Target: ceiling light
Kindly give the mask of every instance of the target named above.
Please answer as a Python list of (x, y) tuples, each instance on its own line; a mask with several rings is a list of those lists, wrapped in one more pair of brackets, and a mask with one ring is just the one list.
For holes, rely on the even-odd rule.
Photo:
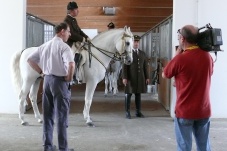
[(115, 7), (103, 7), (103, 11), (105, 15), (115, 15)]

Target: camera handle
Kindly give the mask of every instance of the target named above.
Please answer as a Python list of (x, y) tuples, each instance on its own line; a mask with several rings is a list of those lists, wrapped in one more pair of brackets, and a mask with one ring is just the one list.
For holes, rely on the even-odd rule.
[(211, 25), (210, 24), (210, 23), (209, 23), (204, 26), (197, 29), (200, 30), (205, 28), (212, 29)]

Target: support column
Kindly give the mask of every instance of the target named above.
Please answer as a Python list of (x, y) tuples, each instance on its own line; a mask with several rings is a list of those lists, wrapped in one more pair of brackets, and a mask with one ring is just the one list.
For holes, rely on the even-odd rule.
[(0, 113), (18, 113), (18, 98), (15, 92), (11, 81), (10, 66), (10, 61), (12, 56), (14, 52), (25, 49), (26, 26), (26, 0), (19, 0), (11, 1), (7, 0), (3, 0), (1, 1), (0, 10), (0, 14), (1, 22), (0, 27), (1, 31), (0, 42), (1, 49), (0, 47), (1, 52), (0, 59), (0, 70), (1, 68), (0, 75)]
[[(175, 46), (180, 44), (179, 43), (177, 37), (177, 30), (181, 28), (185, 25), (190, 24), (197, 26), (198, 26), (198, 0), (173, 0), (173, 16), (172, 37), (172, 46), (173, 46), (172, 50), (173, 57), (175, 53)], [(175, 117), (175, 112), (174, 114), (175, 109), (176, 99), (176, 88), (172, 86), (173, 80), (172, 80), (170, 88), (171, 90), (171, 96), (170, 101), (171, 99), (170, 106), (170, 111), (171, 117)]]

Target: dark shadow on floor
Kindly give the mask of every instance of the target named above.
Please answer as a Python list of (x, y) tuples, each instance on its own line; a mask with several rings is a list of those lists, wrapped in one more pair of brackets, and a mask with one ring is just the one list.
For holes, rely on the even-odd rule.
[[(103, 81), (98, 84), (98, 85), (95, 91), (92, 104), (90, 110), (90, 114), (97, 113), (101, 113), (106, 114), (111, 112), (114, 113), (120, 113), (124, 114), (125, 110), (124, 109), (124, 88), (123, 86), (119, 86), (119, 92), (116, 97), (109, 93), (106, 98), (104, 95), (104, 91), (105, 87), (104, 88), (104, 83)], [(168, 117), (170, 116), (169, 111), (166, 111), (164, 107), (157, 101), (157, 97), (155, 97), (150, 94), (146, 93), (141, 95), (142, 105), (141, 109), (143, 113), (144, 114), (148, 117)], [(85, 89), (86, 85), (84, 84), (80, 84), (82, 85), (76, 85), (72, 86), (72, 97), (71, 102), (70, 113), (75, 113), (82, 114), (84, 106), (84, 101)], [(131, 114), (134, 114), (135, 110), (135, 104), (134, 95), (132, 95), (131, 104)], [(33, 110), (31, 108), (30, 110), (25, 113), (27, 114), (33, 114)], [(41, 104), (40, 102), (39, 105), (40, 113), (42, 113), (42, 109)]]

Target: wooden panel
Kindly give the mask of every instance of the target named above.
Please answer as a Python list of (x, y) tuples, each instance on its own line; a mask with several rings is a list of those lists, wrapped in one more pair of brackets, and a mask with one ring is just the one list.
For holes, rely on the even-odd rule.
[[(80, 27), (84, 29), (89, 28), (96, 29), (100, 32), (106, 30), (107, 30), (107, 24), (111, 21), (115, 23), (116, 28), (120, 28), (126, 25), (130, 26), (135, 32), (145, 32), (172, 14), (173, 0), (76, 0), (79, 7), (79, 14), (76, 18)], [(27, 0), (27, 12), (39, 17), (52, 23), (55, 24), (62, 22), (67, 13), (66, 7), (69, 1), (63, 0), (47, 1), (49, 0)], [(105, 15), (103, 11), (103, 7), (115, 7), (116, 11), (116, 15)]]
[(172, 14), (172, 8), (126, 8), (124, 7), (116, 10), (118, 15), (122, 15), (127, 14), (129, 16), (150, 16), (148, 17), (155, 16), (161, 16), (159, 17), (165, 16), (169, 16), (167, 15)]
[(105, 15), (99, 16), (80, 16), (80, 15), (76, 18), (80, 20), (82, 20), (100, 21), (102, 21), (100, 22), (107, 20), (112, 21), (110, 20), (117, 22), (125, 21), (130, 22), (153, 22), (151, 23), (157, 22), (161, 20), (163, 20), (166, 18), (164, 17), (158, 17), (154, 16), (156, 17), (135, 16), (130, 16), (130, 19), (129, 16), (123, 15), (119, 17), (120, 16), (103, 16)]
[[(132, 17), (138, 16), (137, 17), (143, 16), (144, 17), (153, 17), (158, 16), (160, 17), (167, 16), (170, 14), (172, 14), (172, 8), (132, 8), (123, 7), (119, 8), (117, 6), (116, 11), (116, 15)], [(57, 7), (50, 9), (43, 9), (43, 7), (41, 6), (39, 7), (28, 7), (27, 11), (34, 14), (39, 14), (39, 16), (57, 16), (61, 15), (61, 16), (66, 14), (66, 10), (61, 8), (62, 7)], [(79, 16), (96, 16), (98, 15), (105, 16), (104, 12), (102, 7), (84, 7), (83, 9), (79, 9)], [(41, 10), (43, 11), (40, 11)]]
[[(113, 16), (87, 16), (89, 17), (82, 16), (78, 16), (77, 19), (78, 20), (80, 21), (79, 24), (83, 22), (99, 22), (103, 24), (110, 23), (108, 22), (113, 21), (115, 24), (116, 25), (119, 23), (125, 22), (128, 23), (156, 23), (160, 21), (165, 19), (165, 17), (143, 17), (133, 16), (129, 18), (130, 17), (124, 16), (119, 17)], [(55, 22), (58, 22), (59, 18), (63, 18), (62, 19), (67, 15), (65, 14), (66, 15), (52, 16), (48, 15), (38, 16), (44, 19), (51, 20)]]

